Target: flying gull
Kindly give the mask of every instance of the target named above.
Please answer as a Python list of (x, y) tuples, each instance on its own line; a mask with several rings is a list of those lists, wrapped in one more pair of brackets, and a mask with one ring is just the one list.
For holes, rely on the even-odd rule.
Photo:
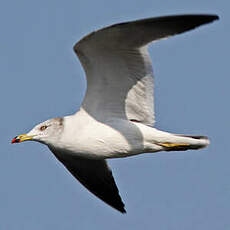
[(81, 106), (78, 112), (72, 115), (61, 118), (53, 118), (39, 124), (26, 134), (17, 136), (11, 142), (16, 143), (30, 140), (39, 142), (48, 146), (58, 160), (62, 162), (72, 175), (77, 179), (91, 192), (109, 205), (123, 213), (126, 212), (111, 171), (106, 161), (107, 158), (121, 158), (149, 152), (170, 151), (177, 151), (203, 148), (209, 144), (208, 138), (203, 136), (179, 135), (158, 130), (153, 127), (155, 123), (153, 90), (154, 82), (152, 65), (148, 50), (149, 43), (191, 30), (199, 26), (218, 19), (217, 15), (176, 15), (144, 19), (113, 25), (91, 33), (75, 44), (74, 49), (85, 71), (87, 79), (87, 90)]

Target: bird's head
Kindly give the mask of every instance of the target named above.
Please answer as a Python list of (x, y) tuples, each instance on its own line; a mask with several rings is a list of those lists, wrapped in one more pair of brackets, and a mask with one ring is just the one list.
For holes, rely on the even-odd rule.
[(63, 128), (63, 118), (52, 118), (54, 119), (50, 119), (37, 125), (30, 131), (26, 134), (16, 136), (11, 142), (12, 143), (20, 143), (24, 141), (35, 141), (40, 142), (46, 144), (51, 144), (55, 142), (60, 138)]

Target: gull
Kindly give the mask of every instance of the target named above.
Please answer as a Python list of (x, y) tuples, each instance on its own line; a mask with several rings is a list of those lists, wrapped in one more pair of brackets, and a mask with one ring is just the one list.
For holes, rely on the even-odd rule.
[(117, 24), (92, 32), (75, 44), (74, 49), (85, 71), (87, 80), (87, 90), (80, 109), (74, 115), (50, 119), (37, 125), (26, 134), (19, 135), (12, 139), (12, 143), (17, 143), (25, 141), (36, 141), (46, 145), (73, 176), (92, 193), (109, 205), (123, 213), (126, 211), (111, 171), (106, 161), (109, 158), (120, 158), (145, 153), (164, 151), (194, 150), (206, 147), (210, 143), (206, 136), (198, 136), (175, 134), (158, 130), (154, 126), (155, 119), (153, 90), (154, 82), (152, 65), (148, 50), (149, 43), (191, 30), (199, 26), (218, 19), (218, 15), (196, 15), (178, 15), (150, 18)]

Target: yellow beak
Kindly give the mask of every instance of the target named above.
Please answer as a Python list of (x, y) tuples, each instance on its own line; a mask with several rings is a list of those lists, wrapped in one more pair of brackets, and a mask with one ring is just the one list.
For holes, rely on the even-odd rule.
[(30, 136), (26, 134), (22, 134), (24, 135), (19, 135), (12, 139), (14, 140), (11, 141), (12, 145), (14, 143), (19, 143), (25, 141), (30, 140), (34, 137), (32, 136)]

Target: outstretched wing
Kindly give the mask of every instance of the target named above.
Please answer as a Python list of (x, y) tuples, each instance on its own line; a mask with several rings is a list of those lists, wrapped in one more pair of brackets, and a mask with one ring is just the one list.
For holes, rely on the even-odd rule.
[(121, 212), (125, 214), (124, 204), (121, 199), (119, 192), (113, 177), (112, 173), (105, 160), (97, 160), (85, 159), (66, 154), (63, 154), (55, 149), (51, 149), (51, 150), (59, 161), (61, 161), (64, 165), (74, 177), (80, 181), (82, 185), (83, 185), (91, 192), (106, 203)]
[(94, 32), (85, 37), (73, 47), (80, 60), (86, 73), (87, 79), (87, 91), (82, 106), (91, 116), (100, 121), (113, 117), (132, 120), (136, 120), (145, 124), (154, 125), (153, 84), (153, 75), (152, 66), (147, 46), (150, 42), (164, 38), (184, 32), (217, 19), (219, 18), (214, 15), (181, 15), (179, 16), (170, 16), (146, 19), (114, 25)]

